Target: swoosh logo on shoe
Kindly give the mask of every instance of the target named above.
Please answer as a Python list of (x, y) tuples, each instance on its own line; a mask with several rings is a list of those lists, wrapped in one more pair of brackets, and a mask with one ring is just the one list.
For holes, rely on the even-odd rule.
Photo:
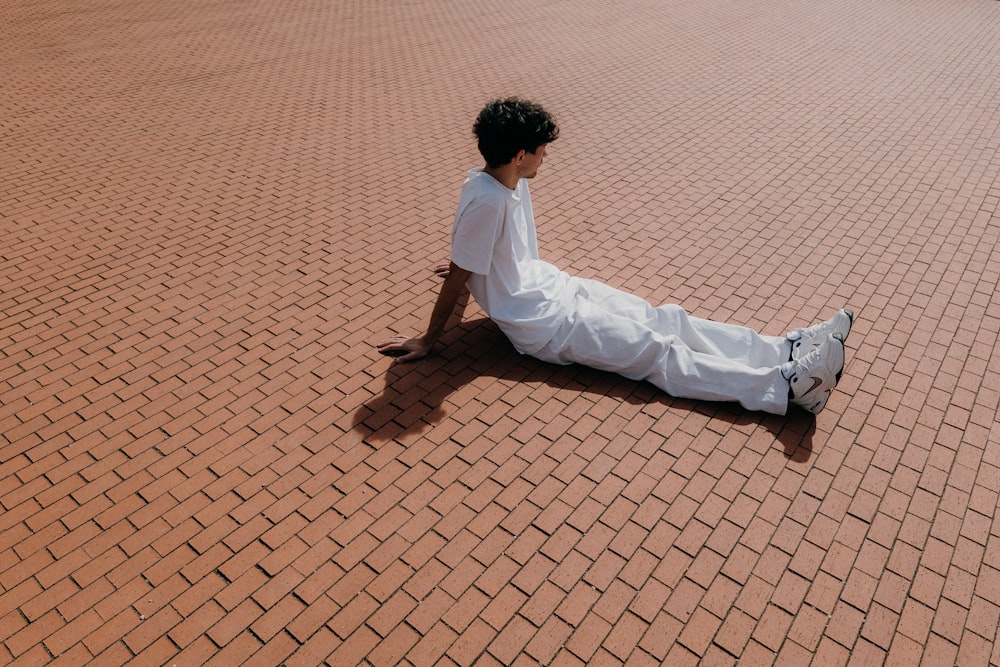
[(803, 397), (813, 391), (822, 384), (822, 380), (814, 376), (809, 376), (813, 381), (812, 385), (807, 391), (802, 394)]

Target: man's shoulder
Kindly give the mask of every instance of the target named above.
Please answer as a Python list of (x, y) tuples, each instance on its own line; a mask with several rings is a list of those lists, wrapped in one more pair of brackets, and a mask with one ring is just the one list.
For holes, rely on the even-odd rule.
[(469, 176), (462, 187), (462, 199), (469, 203), (474, 202), (486, 205), (503, 206), (506, 200), (510, 198), (511, 193), (488, 174), (474, 170), (469, 172)]

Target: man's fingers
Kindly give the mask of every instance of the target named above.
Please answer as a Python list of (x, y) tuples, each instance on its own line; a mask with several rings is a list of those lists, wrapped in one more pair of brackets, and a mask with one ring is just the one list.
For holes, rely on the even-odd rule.
[(381, 342), (376, 345), (376, 348), (379, 353), (391, 356), (398, 356), (407, 352), (402, 346), (406, 339), (402, 337), (394, 337)]
[(395, 357), (397, 361), (403, 362), (415, 360), (426, 356), (428, 351), (416, 348), (410, 339), (404, 336), (397, 336), (379, 343), (376, 347), (377, 351), (382, 354), (388, 356)]
[(404, 343), (410, 339), (406, 336), (402, 335), (396, 335), (384, 340), (377, 344), (379, 348), (398, 345)]

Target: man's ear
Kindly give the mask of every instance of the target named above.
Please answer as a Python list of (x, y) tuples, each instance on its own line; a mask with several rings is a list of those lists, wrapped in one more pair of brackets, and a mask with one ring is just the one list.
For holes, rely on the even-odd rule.
[(527, 153), (526, 149), (522, 149), (514, 156), (513, 161), (515, 165), (519, 165), (520, 163), (525, 157)]

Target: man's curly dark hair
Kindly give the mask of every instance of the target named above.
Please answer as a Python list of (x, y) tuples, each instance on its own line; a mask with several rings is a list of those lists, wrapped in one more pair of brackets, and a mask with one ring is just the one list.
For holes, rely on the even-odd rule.
[(482, 109), (473, 126), (473, 131), (478, 141), (478, 149), (490, 167), (497, 168), (511, 161), (522, 149), (534, 154), (541, 145), (553, 142), (558, 138), (559, 130), (552, 116), (538, 104), (514, 97), (503, 99), (496, 99), (490, 102)]

